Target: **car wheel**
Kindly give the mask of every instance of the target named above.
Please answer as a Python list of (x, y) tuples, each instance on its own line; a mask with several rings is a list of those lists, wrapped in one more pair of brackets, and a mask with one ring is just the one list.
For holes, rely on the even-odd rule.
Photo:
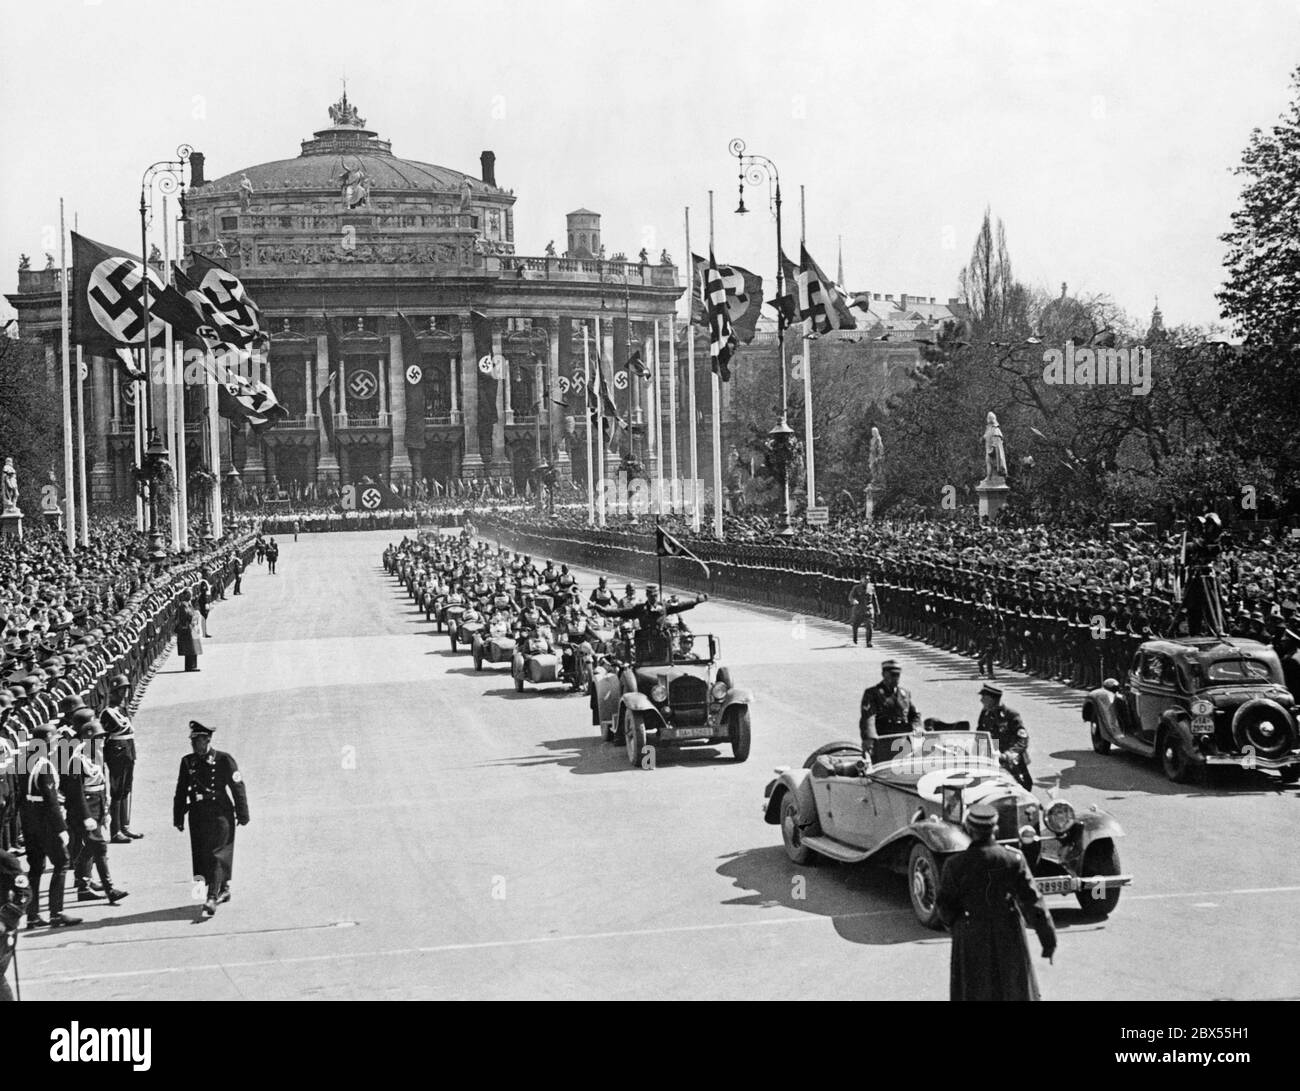
[(745, 761), (749, 755), (751, 743), (751, 720), (748, 708), (732, 710), (729, 714), (729, 735), (734, 759), (737, 763)]
[(786, 791), (782, 799), (780, 809), (780, 824), (784, 849), (789, 859), (797, 865), (805, 865), (813, 858), (813, 851), (804, 845), (801, 829), (801, 817), (797, 800), (791, 792)]
[(910, 897), (914, 912), (919, 922), (927, 928), (939, 929), (941, 925), (937, 904), (940, 875), (940, 864), (930, 849), (918, 840), (910, 851), (907, 871)]
[(1091, 744), (1094, 751), (1099, 754), (1106, 754), (1110, 752), (1112, 745), (1102, 732), (1099, 723), (1094, 719), (1090, 724), (1090, 728)]
[[(1113, 841), (1103, 840), (1091, 844), (1085, 852), (1080, 872), (1080, 877), (1097, 876), (1111, 876), (1120, 874), (1120, 861)], [(1075, 894), (1084, 916), (1094, 919), (1104, 918), (1114, 911), (1121, 894), (1121, 888), (1112, 888), (1100, 897), (1094, 897), (1091, 892), (1081, 890)]]
[(483, 653), (481, 644), (476, 641), (473, 646), (473, 659), (476, 672), (483, 670)]
[(629, 763), (633, 766), (639, 766), (645, 753), (646, 741), (646, 734), (643, 714), (637, 711), (632, 711), (624, 720), (625, 745)]
[(524, 682), (522, 673), (517, 673), (512, 670), (513, 679), (516, 692), (522, 692), (524, 688)]
[(453, 653), (457, 651), (457, 638), (454, 631), (450, 633), (450, 648)]
[(1167, 731), (1161, 735), (1159, 750), (1162, 769), (1167, 779), (1174, 783), (1185, 783), (1190, 779), (1193, 766), (1175, 732)]

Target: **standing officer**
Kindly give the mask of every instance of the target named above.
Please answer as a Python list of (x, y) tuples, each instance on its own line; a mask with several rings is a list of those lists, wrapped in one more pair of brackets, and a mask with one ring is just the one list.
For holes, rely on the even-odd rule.
[(1028, 734), (1018, 713), (1002, 704), (1002, 689), (986, 682), (979, 692), (982, 706), (976, 730), (988, 732), (998, 744), (1000, 762), (1026, 790), (1032, 790), (1033, 784), (1029, 771)]
[(963, 823), (972, 840), (968, 848), (946, 860), (936, 900), (940, 917), (953, 934), (950, 970), (950, 999), (954, 1001), (1024, 1001), (1041, 999), (1025, 935), (1026, 918), (1039, 936), (1043, 957), (1051, 959), (1057, 946), (1053, 920), (1036, 888), (1023, 854), (997, 844), (993, 837), (998, 814), (991, 805), (981, 804), (970, 807)]
[(859, 627), (865, 628), (865, 647), (872, 647), (874, 621), (878, 606), (875, 587), (869, 574), (865, 574), (849, 592), (848, 601), (851, 607), (850, 622), (853, 644), (857, 644)]
[(18, 927), (28, 903), (30, 895), (27, 878), (22, 874), (19, 860), (8, 852), (0, 849), (0, 1002), (12, 1002), (15, 998), (6, 981), (9, 966), (15, 956)]
[[(69, 861), (68, 853), (69, 837), (59, 797), (60, 776), (50, 750), (57, 745), (54, 722), (33, 727), (26, 757), (26, 774), (21, 780), (23, 795), (20, 801), (20, 816), (26, 844), (31, 899), (27, 907), (27, 927), (60, 927), (81, 924), (81, 919), (63, 914), (65, 880)], [(48, 900), (50, 916), (48, 921), (39, 916), (40, 883), (47, 859), (52, 868)]]
[(183, 832), (186, 814), (190, 816), (190, 835), (193, 875), (207, 883), (207, 896), (203, 909), (204, 918), (214, 915), (217, 905), (229, 901), (236, 823), (247, 826), (249, 817), (245, 785), (234, 758), (229, 754), (211, 749), (213, 729), (193, 720), (189, 724), (192, 753), (182, 757), (174, 799), (174, 826)]
[(266, 545), (265, 552), (269, 574), (276, 574), (276, 567), (279, 555), (279, 546), (273, 536)]
[(978, 660), (979, 675), (993, 680), (999, 632), (999, 615), (990, 590), (985, 590), (977, 607), (977, 636), (979, 649)]
[(108, 769), (110, 785), (110, 834), (113, 843), (126, 843), (144, 836), (129, 829), (133, 788), (134, 768), (137, 757), (132, 723), (126, 711), (130, 693), (128, 676), (119, 673), (111, 679), (108, 704), (100, 718), (107, 734), (104, 744), (105, 760)]
[(100, 897), (87, 886), (92, 865), (98, 873), (102, 888), (110, 904), (115, 905), (127, 896), (127, 892), (114, 887), (109, 870), (108, 861), (109, 782), (106, 769), (99, 752), (106, 733), (100, 721), (92, 717), (78, 724), (79, 743), (72, 752), (68, 773), (63, 779), (69, 821), (81, 827), (82, 833), (79, 850), (74, 861), (74, 871), (79, 901), (94, 900)]
[(233, 581), (233, 594), (237, 596), (242, 594), (242, 576), (244, 569), (243, 563), (237, 554), (231, 556), (230, 564), (230, 568)]
[(888, 761), (894, 756), (891, 736), (908, 733), (920, 729), (921, 718), (909, 692), (899, 685), (901, 669), (895, 660), (889, 659), (882, 664), (882, 681), (864, 691), (861, 704), (860, 731), (864, 754), (873, 762)]

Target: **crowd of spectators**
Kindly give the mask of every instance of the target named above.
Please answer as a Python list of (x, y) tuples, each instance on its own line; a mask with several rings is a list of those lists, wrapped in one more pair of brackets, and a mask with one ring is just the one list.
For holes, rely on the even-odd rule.
[[(875, 582), (882, 628), (977, 658), (993, 644), (992, 658), (1000, 665), (1088, 688), (1124, 672), (1142, 639), (1189, 635), (1188, 618), (1182, 603), (1182, 528), (1160, 533), (1152, 525), (1114, 524), (1089, 529), (983, 523), (975, 519), (841, 520), (829, 527), (799, 527), (786, 538), (772, 520), (748, 515), (726, 518), (722, 541), (708, 533), (693, 534), (687, 518), (664, 515), (660, 524), (713, 568), (709, 589), (784, 607), (798, 614), (847, 619), (849, 590), (864, 576)], [(1300, 646), (1300, 539), (1276, 525), (1244, 523), (1231, 527), (1214, 564), (1222, 591), (1226, 629), (1231, 635), (1270, 642), (1285, 656)], [(485, 534), (519, 538), (536, 554), (552, 550), (568, 559), (649, 576), (655, 569), (654, 516), (610, 518), (605, 528), (590, 528), (585, 506), (547, 514), (525, 510), (506, 520), (489, 516), (479, 521)], [(665, 572), (687, 581), (702, 577), (680, 558), (665, 558)]]

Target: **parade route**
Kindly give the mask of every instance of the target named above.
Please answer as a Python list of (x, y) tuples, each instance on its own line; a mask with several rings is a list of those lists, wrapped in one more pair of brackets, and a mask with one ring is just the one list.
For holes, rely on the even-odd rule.
[[(727, 749), (664, 757), (653, 772), (629, 767), (622, 747), (601, 742), (584, 695), (530, 689), (516, 695), (505, 666), (475, 672), (468, 653), (454, 654), (379, 562), (397, 531), (284, 537), (278, 575), (250, 564), (241, 595), (215, 605), (198, 675), (186, 675), (172, 653), (153, 677), (136, 718), (139, 754), (133, 825), (146, 839), (110, 848), (114, 879), (131, 894), (120, 906), (68, 903), (84, 925), (22, 934), (19, 959), (25, 1000), (649, 998), (660, 999), (942, 999), (947, 997), (949, 938), (916, 924), (902, 878), (867, 867), (790, 865), (777, 828), (761, 821), (762, 791), (775, 765), (798, 765), (820, 743), (856, 737), (858, 700), (886, 657), (896, 657), (923, 716), (974, 720), (979, 684), (973, 661), (878, 633), (873, 650), (848, 646), (845, 627), (713, 599), (687, 616), (695, 633), (715, 633), (737, 684), (754, 691), (752, 754), (737, 765)], [(1091, 751), (1076, 691), (1012, 674), (1002, 684), (1030, 731), (1034, 778), (1076, 806), (1109, 809), (1125, 828), (1120, 860), (1135, 881), (1108, 922), (1085, 921), (1070, 900), (1050, 899), (1061, 934), (1055, 965), (1039, 964), (1044, 999), (1270, 999), (1300, 996), (1300, 940), (1259, 922), (1290, 920), (1300, 909), (1300, 864), (1290, 846), (1298, 791), (1263, 773), (1222, 774), (1205, 783), (1170, 785), (1151, 763)], [(201, 922), (202, 893), (189, 877), (189, 839), (171, 826), (172, 793), (191, 718), (215, 726), (214, 747), (234, 754), (247, 783), (252, 822), (237, 832), (232, 901)]]

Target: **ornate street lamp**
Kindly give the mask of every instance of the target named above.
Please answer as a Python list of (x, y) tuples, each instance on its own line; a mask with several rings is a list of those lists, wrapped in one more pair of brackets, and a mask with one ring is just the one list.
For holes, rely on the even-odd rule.
[[(784, 282), (781, 209), (782, 201), (779, 172), (774, 162), (762, 155), (746, 154), (746, 143), (737, 137), (729, 143), (729, 153), (737, 158), (739, 166), (739, 200), (735, 213), (742, 216), (750, 211), (745, 205), (744, 194), (746, 182), (753, 186), (761, 185), (765, 180), (769, 185), (771, 206), (776, 224), (777, 261), (776, 286), (778, 300), (784, 296)], [(788, 425), (788, 381), (784, 338), (785, 320), (778, 318), (778, 342), (780, 366), (780, 417), (776, 425), (769, 431), (767, 443), (772, 462), (777, 466), (782, 492), (782, 502), (779, 535), (790, 538), (794, 533), (790, 518), (789, 465), (793, 456), (794, 430)]]
[[(144, 343), (144, 418), (149, 429), (150, 442), (144, 458), (143, 477), (148, 486), (149, 524), (149, 558), (156, 561), (165, 559), (166, 553), (158, 526), (157, 487), (168, 459), (168, 449), (154, 426), (152, 380), (153, 369), (151, 333), (150, 294), (150, 270), (147, 231), (151, 216), (151, 202), (147, 199), (155, 188), (164, 196), (180, 191), (181, 210), (184, 216), (184, 171), (193, 150), (187, 143), (177, 147), (177, 160), (155, 162), (143, 173), (139, 208), (141, 239), (141, 289)], [(169, 279), (167, 270), (163, 270), (163, 281)]]

